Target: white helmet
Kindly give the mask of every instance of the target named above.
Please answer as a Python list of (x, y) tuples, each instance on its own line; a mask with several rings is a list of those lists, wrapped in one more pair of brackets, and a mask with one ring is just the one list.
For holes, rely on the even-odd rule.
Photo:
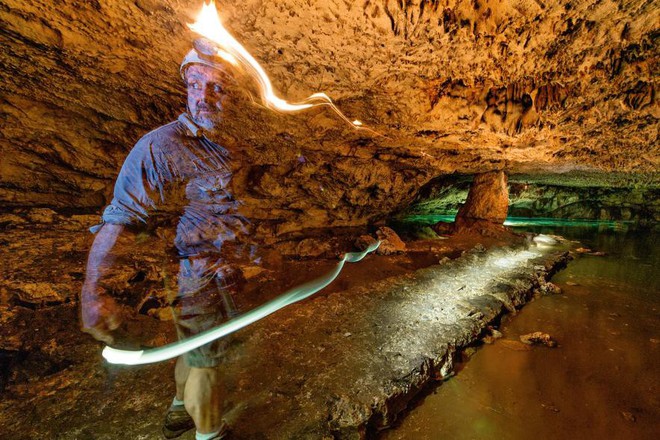
[(188, 66), (192, 64), (200, 64), (214, 68), (227, 73), (227, 66), (222, 58), (217, 55), (218, 48), (216, 44), (209, 40), (204, 38), (199, 38), (193, 41), (193, 48), (184, 58), (180, 66), (180, 74), (183, 80), (185, 77), (185, 71)]

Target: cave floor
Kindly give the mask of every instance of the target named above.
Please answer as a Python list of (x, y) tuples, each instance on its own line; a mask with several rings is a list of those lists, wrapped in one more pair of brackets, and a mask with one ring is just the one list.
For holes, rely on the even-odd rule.
[[(416, 394), (431, 383), (452, 374), (452, 360), (460, 349), (476, 342), (490, 323), (506, 310), (512, 310), (526, 302), (534, 291), (542, 290), (557, 265), (565, 264), (565, 246), (498, 247), (495, 239), (455, 238), (408, 243), (408, 252), (402, 255), (369, 256), (360, 263), (347, 265), (340, 277), (325, 290), (234, 334), (223, 369), (226, 387), (225, 416), (232, 428), (232, 439), (356, 437), (391, 424)], [(79, 331), (76, 295), (82, 281), (84, 259), (91, 239), (78, 228), (63, 230), (18, 228), (0, 234), (4, 263), (0, 326), (0, 361), (3, 365), (0, 405), (0, 425), (6, 438), (114, 439), (118, 438), (159, 439), (162, 418), (174, 392), (173, 361), (153, 365), (130, 367), (108, 365), (100, 356), (102, 345)], [(336, 260), (294, 261), (287, 280), (267, 284), (274, 293), (312, 273), (323, 273), (335, 264)], [(142, 317), (135, 322), (149, 345), (160, 345), (174, 339), (171, 323)], [(29, 289), (45, 292), (39, 304), (27, 301)], [(255, 303), (272, 294), (266, 294), (253, 296)], [(191, 431), (180, 438), (194, 439)]]

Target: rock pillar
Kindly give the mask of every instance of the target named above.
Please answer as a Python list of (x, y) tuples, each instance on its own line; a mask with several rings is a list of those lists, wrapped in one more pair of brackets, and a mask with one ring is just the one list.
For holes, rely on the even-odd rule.
[(503, 230), (503, 224), (507, 215), (509, 200), (508, 196), (507, 175), (502, 171), (495, 171), (477, 175), (471, 186), (465, 203), (459, 210), (456, 217), (454, 229), (457, 233), (463, 230), (472, 230), (476, 232), (499, 231)]

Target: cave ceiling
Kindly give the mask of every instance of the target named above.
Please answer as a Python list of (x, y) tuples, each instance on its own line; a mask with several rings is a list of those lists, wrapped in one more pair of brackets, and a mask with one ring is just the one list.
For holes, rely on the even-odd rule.
[[(532, 0), (358, 1), (244, 0), (217, 2), (224, 24), (267, 70), (278, 93), (294, 101), (321, 90), (331, 96), (349, 119), (357, 118), (378, 133), (354, 130), (324, 107), (285, 117), (252, 105), (234, 126), (235, 138), (244, 144), (249, 159), (241, 175), (255, 199), (267, 200), (272, 216), (283, 210), (317, 216), (320, 223), (345, 224), (395, 210), (412, 199), (417, 189), (439, 175), (454, 173), (472, 174), (496, 169), (561, 184), (561, 176), (569, 176), (573, 184), (594, 184), (658, 186), (658, 106), (656, 98), (660, 12), (656, 1)], [(0, 201), (7, 206), (99, 207), (107, 202), (115, 175), (130, 148), (144, 133), (175, 118), (186, 106), (178, 65), (195, 35), (186, 27), (201, 8), (201, 0), (71, 1), (1, 0), (0, 5), (2, 64)]]

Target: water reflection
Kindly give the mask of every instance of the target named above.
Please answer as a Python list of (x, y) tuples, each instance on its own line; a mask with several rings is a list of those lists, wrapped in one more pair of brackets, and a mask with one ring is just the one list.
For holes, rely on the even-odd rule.
[[(405, 418), (400, 426), (381, 436), (386, 439), (525, 439), (604, 438), (633, 439), (654, 438), (660, 430), (660, 395), (657, 385), (660, 381), (660, 323), (658, 319), (660, 283), (656, 275), (660, 253), (657, 243), (657, 234), (598, 232), (591, 228), (565, 228), (561, 233), (569, 238), (581, 240), (583, 246), (608, 253), (603, 257), (582, 255), (554, 279), (563, 288), (563, 294), (542, 298), (528, 305), (516, 316), (502, 323), (504, 338), (491, 346), (486, 346), (461, 367), (459, 374), (439, 387)], [(529, 351), (519, 342), (519, 336), (534, 331), (548, 332), (559, 341), (559, 348), (535, 347)]]

